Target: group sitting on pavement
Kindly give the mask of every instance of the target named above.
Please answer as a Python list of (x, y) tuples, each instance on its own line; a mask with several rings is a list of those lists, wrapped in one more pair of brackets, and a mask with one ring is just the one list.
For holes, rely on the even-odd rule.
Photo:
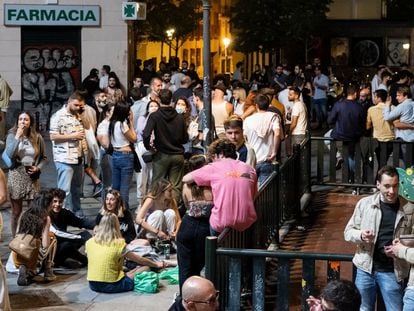
[[(201, 89), (194, 75), (187, 75), (185, 70), (178, 75), (180, 87), (174, 88), (161, 77), (154, 76), (146, 82), (147, 87), (135, 86), (130, 98), (123, 94), (116, 75), (109, 70), (102, 79), (103, 87), (92, 94), (77, 90), (68, 99), (67, 104), (54, 113), (50, 122), (50, 138), (53, 144), (53, 159), (57, 174), (56, 189), (40, 190), (40, 174), (47, 161), (44, 141), (36, 129), (31, 112), (21, 112), (14, 126), (9, 132), (3, 157), (9, 167), (7, 183), (12, 206), (12, 235), (29, 234), (35, 238), (37, 251), (29, 259), (14, 251), (11, 256), (15, 267), (19, 270), (18, 285), (26, 286), (35, 281), (42, 272), (44, 281), (53, 282), (56, 278), (52, 268), (57, 265), (70, 265), (79, 268), (87, 267), (87, 280), (92, 291), (111, 293), (133, 290), (134, 274), (151, 269), (158, 270), (179, 264), (180, 309), (192, 310), (199, 301), (215, 304), (219, 293), (208, 292), (208, 298), (198, 298), (189, 289), (207, 281), (198, 277), (204, 265), (204, 240), (207, 235), (218, 235), (228, 227), (243, 232), (258, 220), (253, 202), (259, 188), (271, 174), (275, 165), (292, 152), (292, 145), (301, 143), (310, 127), (312, 115), (319, 122), (318, 126), (332, 125), (331, 137), (351, 148), (348, 157), (350, 172), (354, 172), (355, 146), (371, 127), (375, 138), (385, 143), (395, 138), (409, 142), (414, 113), (409, 86), (395, 87), (395, 100), (388, 99), (388, 90), (351, 85), (346, 88), (346, 98), (338, 100), (329, 113), (327, 107), (327, 92), (329, 88), (329, 79), (317, 65), (310, 80), (299, 74), (287, 75), (277, 65), (270, 81), (263, 80), (258, 71), (250, 84), (238, 79), (229, 86), (223, 77), (215, 77), (211, 129), (206, 117)], [(390, 310), (403, 310), (403, 294), (400, 281), (409, 275), (412, 249), (399, 240), (401, 234), (412, 234), (411, 203), (401, 207), (398, 201), (398, 172), (393, 167), (384, 167), (378, 172), (377, 185), (379, 192), (360, 201), (345, 231), (345, 239), (357, 244), (359, 250), (353, 259), (357, 272), (356, 286), (361, 294), (363, 307), (370, 311), (375, 302), (376, 286), (380, 288)], [(102, 208), (94, 221), (84, 216), (81, 203), (83, 176), (86, 172), (91, 177), (103, 200)], [(145, 257), (139, 249), (155, 246), (159, 240), (168, 242), (177, 252), (178, 262)], [(134, 174), (137, 179), (137, 206), (129, 206), (129, 192)], [(404, 311), (414, 302), (411, 278), (404, 296)], [(404, 163), (412, 163), (403, 145), (402, 152)], [(365, 100), (373, 92), (376, 108)], [(96, 119), (87, 116), (91, 106), (96, 113)], [(79, 228), (81, 233), (68, 232), (68, 226)], [(232, 91), (243, 87), (244, 93), (239, 89), (234, 99)], [(29, 207), (23, 212), (23, 201), (27, 201)], [(207, 283), (205, 288), (214, 289), (214, 285)], [(96, 147), (100, 150), (95, 154), (90, 151)]]

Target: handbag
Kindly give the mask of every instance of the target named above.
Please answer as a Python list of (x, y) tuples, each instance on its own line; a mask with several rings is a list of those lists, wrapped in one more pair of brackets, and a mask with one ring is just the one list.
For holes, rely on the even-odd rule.
[(153, 158), (154, 152), (150, 151), (146, 151), (142, 154), (142, 158), (145, 163), (149, 163), (152, 162)]
[(28, 260), (32, 258), (38, 253), (39, 248), (40, 244), (40, 240), (34, 237), (33, 235), (29, 234), (22, 233), (18, 233), (10, 242), (9, 244), (9, 248), (17, 254)]
[(132, 151), (134, 158), (134, 171), (138, 173), (141, 172), (142, 167), (137, 154), (136, 152), (133, 144), (130, 144), (130, 147)]

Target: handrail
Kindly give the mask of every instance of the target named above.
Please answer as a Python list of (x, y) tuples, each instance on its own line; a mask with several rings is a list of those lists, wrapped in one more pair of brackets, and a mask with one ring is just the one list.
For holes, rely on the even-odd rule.
[[(217, 248), (217, 237), (208, 237), (206, 240), (206, 277), (216, 284), (216, 288), (222, 292), (220, 303), (221, 310), (241, 310), (242, 291), (245, 293), (246, 288), (251, 288), (251, 301), (253, 310), (264, 310), (265, 304), (268, 303), (265, 294), (265, 287), (266, 277), (270, 275), (266, 271), (266, 260), (270, 258), (277, 259), (278, 267), (276, 272), (277, 284), (277, 303), (276, 310), (285, 311), (289, 310), (289, 296), (288, 287), (290, 276), (290, 266), (292, 260), (302, 260), (302, 289), (301, 300), (302, 310), (309, 310), (305, 300), (311, 295), (315, 295), (315, 261), (327, 261), (327, 280), (340, 279), (340, 262), (351, 262), (354, 255), (348, 254), (303, 252), (299, 252), (278, 250), (272, 251), (252, 249)], [(353, 279), (355, 276), (355, 267), (353, 267)], [(220, 279), (216, 278), (220, 272)]]
[(324, 253), (308, 252), (300, 252), (280, 250), (271, 250), (273, 251), (254, 249), (248, 249), (226, 248), (219, 248), (216, 251), (217, 256), (218, 255), (239, 256), (252, 257), (281, 258), (298, 259), (307, 259), (311, 258), (317, 260), (323, 260), (346, 261), (351, 261), (353, 257), (353, 254)]

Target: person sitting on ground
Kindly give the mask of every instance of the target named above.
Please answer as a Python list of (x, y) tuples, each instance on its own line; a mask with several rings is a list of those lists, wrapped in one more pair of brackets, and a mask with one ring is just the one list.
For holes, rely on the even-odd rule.
[(311, 295), (307, 300), (308, 306), (310, 307), (310, 311), (337, 310), (335, 311), (359, 311), (361, 303), (361, 295), (353, 282), (346, 280), (335, 280), (328, 283), (324, 289), (323, 289), (319, 300)]
[(33, 199), (28, 209), (23, 213), (19, 223), (19, 228), (17, 233), (28, 234), (32, 235), (37, 240), (38, 252), (35, 252), (31, 258), (27, 259), (14, 252), (12, 253), (14, 263), (17, 268), (19, 268), (19, 273), (17, 283), (20, 286), (27, 286), (32, 282), (33, 278), (38, 272), (38, 266), (43, 267), (44, 277), (44, 281), (52, 281), (56, 279), (56, 277), (53, 272), (53, 266), (56, 247), (56, 239), (50, 235), (50, 230), (51, 220), (49, 216), (53, 197), (49, 190), (41, 190)]
[(141, 226), (147, 239), (152, 240), (159, 238), (163, 240), (175, 238), (177, 232), (181, 222), (181, 218), (178, 211), (177, 204), (172, 195), (173, 186), (170, 182), (163, 178), (155, 182), (151, 190), (144, 200), (143, 204), (136, 217), (136, 223)]
[(67, 227), (70, 226), (80, 228), (93, 229), (93, 223), (89, 221), (86, 217), (80, 218), (78, 217), (68, 209), (63, 209), (63, 203), (67, 193), (60, 189), (51, 189), (52, 197), (53, 195), (52, 208), (49, 215), (51, 219), (51, 231), (56, 235), (57, 245), (55, 259), (54, 261), (56, 266), (66, 266), (66, 259), (72, 259), (78, 262), (81, 267), (87, 266), (87, 257), (79, 251), (79, 250), (92, 235), (86, 230), (83, 231), (78, 234), (72, 234), (67, 231)]
[[(96, 229), (96, 235), (87, 241), (85, 247), (88, 259), (88, 268), (87, 277), (90, 289), (96, 292), (115, 293), (129, 291), (133, 290), (134, 286), (134, 277), (136, 273), (143, 271), (149, 270), (149, 266), (139, 266), (125, 274), (123, 270), (123, 265), (125, 257), (131, 260), (135, 260), (136, 254), (127, 250), (126, 243), (121, 234), (118, 218), (114, 213), (105, 213)], [(161, 262), (156, 264), (158, 268), (163, 268), (163, 263)]]
[[(182, 295), (182, 304), (185, 310), (189, 311), (198, 310), (211, 311), (218, 310), (219, 305), (218, 301), (219, 297), (219, 292), (215, 288), (213, 283), (207, 279), (197, 276), (193, 276), (185, 280), (187, 281), (183, 284)], [(198, 308), (203, 305), (203, 309)]]
[(99, 224), (103, 216), (104, 215), (109, 212), (115, 214), (118, 218), (120, 225), (120, 229), (122, 236), (125, 240), (127, 244), (136, 239), (136, 233), (134, 225), (134, 221), (130, 211), (126, 209), (119, 191), (113, 189), (108, 191), (103, 205), (100, 211), (96, 217), (96, 225), (100, 225)]

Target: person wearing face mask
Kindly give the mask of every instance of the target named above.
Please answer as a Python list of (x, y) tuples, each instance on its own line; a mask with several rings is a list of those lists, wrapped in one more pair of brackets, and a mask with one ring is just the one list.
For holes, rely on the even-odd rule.
[[(160, 108), (155, 112), (150, 114), (143, 132), (143, 141), (146, 149), (151, 149), (153, 145), (157, 151), (153, 157), (153, 178), (151, 188), (160, 178), (168, 178), (173, 187), (174, 197), (177, 201), (180, 201), (182, 186), (182, 178), (184, 171), (184, 150), (183, 145), (188, 141), (189, 137), (186, 124), (183, 115), (176, 112), (171, 106), (172, 92), (164, 89), (159, 91), (161, 103)], [(155, 138), (151, 144), (153, 135)]]
[[(182, 96), (175, 100), (174, 106), (177, 113), (183, 115), (185, 122), (188, 133), (188, 128), (191, 121), (191, 105), (189, 101), (186, 97)], [(188, 159), (191, 157), (192, 149), (192, 143), (190, 139), (187, 143), (183, 144), (185, 158)]]
[(146, 114), (138, 118), (136, 129), (137, 139), (137, 143), (135, 149), (141, 164), (141, 172), (136, 173), (137, 195), (138, 206), (141, 206), (144, 197), (148, 191), (151, 183), (152, 173), (152, 162), (147, 160), (144, 161), (143, 154), (150, 151), (154, 152), (155, 150), (153, 148), (149, 150), (146, 149), (143, 142), (143, 131), (146, 125), (149, 115), (153, 113), (159, 109), (160, 105), (157, 101), (150, 100), (146, 107)]

